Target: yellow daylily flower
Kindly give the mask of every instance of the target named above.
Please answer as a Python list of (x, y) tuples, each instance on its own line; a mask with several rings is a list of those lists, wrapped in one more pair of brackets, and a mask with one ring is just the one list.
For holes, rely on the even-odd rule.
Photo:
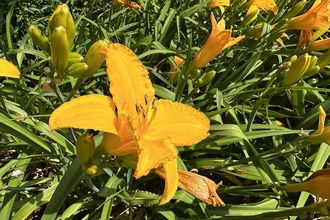
[(288, 184), (280, 188), (283, 190), (289, 192), (296, 192), (305, 191), (310, 193), (318, 197), (320, 197), (326, 199), (330, 199), (330, 192), (329, 188), (330, 178), (330, 169), (326, 169), (322, 170), (318, 170), (307, 179), (304, 181), (300, 183)]
[(246, 36), (240, 36), (236, 38), (232, 38), (231, 35), (231, 31), (229, 30), (225, 30), (225, 22), (222, 18), (218, 24), (212, 12), (210, 16), (210, 17), (212, 28), (211, 32), (208, 38), (202, 47), (198, 52), (195, 57), (187, 72), (188, 75), (195, 69), (204, 67), (205, 66), (211, 61), (220, 53), (225, 49), (230, 47), (236, 44), (244, 38)]
[(19, 78), (20, 74), (20, 72), (15, 65), (14, 65), (8, 61), (0, 58), (0, 76), (3, 76), (15, 78)]
[(208, 7), (212, 9), (219, 7), (222, 13), (224, 13), (225, 9), (225, 6), (229, 6), (230, 4), (230, 0), (212, 0), (208, 3)]
[(207, 117), (201, 112), (187, 105), (163, 99), (157, 100), (154, 96), (155, 92), (149, 79), (147, 70), (130, 49), (120, 44), (109, 44), (106, 56), (106, 63), (112, 97), (96, 94), (82, 96), (63, 104), (53, 112), (49, 120), (49, 125), (52, 130), (62, 128), (71, 127), (75, 128), (105, 131), (102, 145), (106, 152), (111, 155), (138, 158), (134, 175), (137, 179), (155, 169), (163, 169), (165, 174), (165, 187), (163, 195), (160, 200), (160, 204), (167, 203), (174, 195), (178, 186), (177, 153), (175, 146), (187, 146), (195, 144), (207, 137), (210, 123)]
[(325, 123), (326, 114), (321, 105), (319, 108), (319, 120), (318, 129), (306, 137), (306, 141), (307, 141), (312, 144), (317, 144), (326, 143), (330, 145), (330, 126), (325, 127), (324, 125)]
[(266, 12), (271, 11), (272, 11), (276, 16), (278, 12), (278, 8), (274, 0), (249, 0), (248, 5), (248, 7), (255, 6), (259, 9)]
[(329, 28), (330, 16), (329, 0), (323, 0), (320, 2), (318, 1), (314, 2), (314, 4), (308, 11), (301, 15), (293, 18), (289, 20), (289, 22), (285, 25), (284, 29), (305, 30), (320, 29)]
[[(221, 206), (225, 206), (225, 204), (218, 195), (216, 191), (216, 189), (221, 185), (221, 181), (219, 184), (215, 184), (215, 182), (206, 177), (193, 172), (190, 172), (182, 170), (178, 170), (179, 176), (179, 188), (180, 188), (189, 193), (195, 197), (206, 203), (215, 207)], [(161, 169), (156, 171), (156, 172), (160, 177), (164, 178), (164, 174)]]

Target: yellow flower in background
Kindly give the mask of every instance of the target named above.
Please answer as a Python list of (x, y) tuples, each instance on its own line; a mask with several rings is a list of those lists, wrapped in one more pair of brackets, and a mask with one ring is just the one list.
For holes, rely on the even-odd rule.
[[(178, 170), (179, 176), (179, 188), (180, 188), (189, 193), (195, 197), (206, 203), (215, 207), (221, 206), (225, 206), (225, 204), (218, 195), (216, 191), (217, 189), (221, 184), (221, 181), (219, 184), (215, 184), (215, 182), (206, 177), (193, 172), (190, 172), (182, 170)], [(157, 170), (156, 173), (163, 178), (164, 178), (164, 174), (161, 170)]]
[(168, 202), (174, 195), (178, 187), (177, 153), (175, 146), (187, 146), (195, 144), (207, 137), (210, 123), (207, 117), (197, 110), (187, 105), (162, 99), (158, 100), (154, 97), (155, 92), (148, 76), (148, 71), (129, 48), (119, 44), (110, 44), (107, 51), (106, 59), (107, 71), (109, 78), (112, 97), (96, 94), (82, 96), (63, 104), (52, 113), (49, 122), (51, 130), (69, 127), (105, 131), (102, 145), (106, 152), (111, 155), (137, 158), (137, 163), (134, 175), (136, 179), (148, 174), (152, 169), (163, 169), (165, 174), (165, 187), (163, 195), (160, 200), (160, 205)]
[(208, 7), (212, 9), (219, 7), (222, 13), (224, 13), (225, 9), (225, 7), (230, 5), (230, 0), (212, 0), (208, 3)]
[(19, 78), (20, 76), (20, 72), (15, 65), (14, 65), (8, 61), (0, 58), (0, 76), (10, 77), (15, 78)]
[(222, 18), (218, 24), (213, 14), (212, 12), (210, 16), (210, 17), (212, 28), (211, 32), (208, 38), (202, 47), (198, 52), (195, 57), (192, 63), (187, 71), (187, 75), (189, 75), (194, 69), (201, 68), (205, 66), (211, 61), (220, 53), (225, 49), (230, 47), (236, 44), (244, 38), (246, 36), (240, 36), (236, 38), (232, 38), (231, 35), (231, 31), (229, 30), (225, 30), (225, 22)]
[(300, 183), (288, 184), (280, 188), (283, 190), (289, 192), (296, 192), (305, 191), (310, 193), (318, 197), (320, 197), (326, 199), (330, 199), (330, 192), (329, 188), (330, 178), (330, 171), (329, 169), (325, 169), (323, 170), (319, 170), (317, 171), (307, 179), (304, 181)]
[(329, 17), (330, 15), (329, 0), (323, 0), (319, 1), (315, 1), (313, 5), (308, 11), (301, 15), (293, 18), (289, 20), (289, 22), (285, 25), (285, 29), (304, 30), (309, 30), (329, 28)]
[(266, 12), (271, 11), (272, 11), (276, 16), (278, 12), (278, 8), (274, 0), (249, 0), (248, 5), (248, 7), (255, 6), (259, 9)]
[(306, 137), (306, 141), (307, 141), (312, 144), (317, 144), (326, 143), (330, 145), (330, 126), (325, 127), (325, 124), (326, 114), (321, 105), (319, 108), (319, 120), (318, 129)]
[(118, 4), (120, 4), (126, 7), (133, 8), (131, 9), (143, 10), (143, 7), (138, 4), (138, 3), (127, 0), (113, 0), (113, 3)]

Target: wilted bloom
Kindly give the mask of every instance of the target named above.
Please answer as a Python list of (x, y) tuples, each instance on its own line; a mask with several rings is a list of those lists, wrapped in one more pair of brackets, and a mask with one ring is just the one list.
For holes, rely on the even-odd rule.
[(224, 12), (225, 8), (225, 6), (229, 6), (230, 4), (230, 0), (212, 0), (208, 3), (208, 7), (212, 9), (219, 7), (222, 13)]
[(289, 192), (296, 192), (305, 191), (310, 193), (318, 197), (320, 197), (326, 199), (330, 199), (330, 192), (329, 188), (330, 178), (330, 169), (326, 169), (322, 170), (317, 171), (307, 179), (304, 181), (300, 183), (288, 184), (280, 188), (283, 190)]
[(0, 76), (10, 77), (15, 78), (19, 78), (20, 74), (20, 72), (15, 65), (14, 65), (8, 61), (0, 58)]
[(278, 12), (278, 8), (274, 0), (249, 0), (248, 5), (249, 7), (254, 6), (255, 6), (259, 9), (266, 12), (271, 11), (276, 15)]
[(320, 105), (319, 110), (319, 120), (318, 129), (306, 137), (306, 141), (312, 144), (317, 144), (326, 143), (330, 145), (330, 126), (325, 127), (325, 122), (326, 114), (323, 108)]
[(285, 25), (285, 29), (303, 30), (320, 29), (328, 28), (329, 26), (329, 14), (330, 16), (329, 0), (322, 0), (321, 2), (317, 1), (316, 0), (314, 4), (308, 11), (301, 15), (293, 18), (289, 20), (289, 22)]
[(194, 69), (203, 67), (206, 65), (216, 57), (221, 51), (234, 45), (244, 38), (244, 36), (240, 36), (236, 38), (232, 38), (231, 35), (231, 31), (229, 30), (225, 30), (225, 22), (224, 20), (220, 20), (219, 24), (217, 24), (216, 20), (212, 12), (210, 16), (212, 27), (212, 29), (210, 34), (208, 38), (202, 47), (198, 52), (189, 68), (187, 72), (188, 76)]
[(122, 6), (128, 7), (139, 10), (143, 10), (143, 7), (138, 4), (138, 3), (127, 0), (113, 0), (114, 3), (124, 5)]
[(168, 202), (174, 195), (177, 189), (178, 183), (177, 160), (177, 150), (175, 146), (187, 146), (195, 144), (207, 137), (210, 123), (207, 117), (202, 113), (190, 106), (164, 99), (158, 100), (154, 97), (155, 92), (149, 79), (147, 70), (130, 49), (120, 44), (109, 44), (106, 56), (107, 71), (111, 85), (110, 90), (112, 97), (96, 94), (82, 96), (63, 104), (53, 112), (49, 120), (49, 125), (52, 130), (60, 128), (72, 127), (77, 128), (105, 131), (102, 146), (106, 152), (119, 157), (129, 156), (137, 159), (134, 177), (139, 178), (147, 174), (153, 169), (163, 169), (165, 174), (165, 188), (164, 193), (160, 200), (160, 205)]
[[(215, 184), (215, 182), (206, 177), (193, 172), (190, 172), (182, 170), (178, 170), (179, 176), (179, 188), (180, 188), (189, 193), (195, 197), (208, 204), (216, 207), (220, 206), (224, 206), (225, 204), (218, 195), (216, 191), (217, 189), (221, 184), (221, 181), (219, 184)], [(162, 170), (157, 170), (156, 172), (160, 177), (164, 178), (164, 174)]]

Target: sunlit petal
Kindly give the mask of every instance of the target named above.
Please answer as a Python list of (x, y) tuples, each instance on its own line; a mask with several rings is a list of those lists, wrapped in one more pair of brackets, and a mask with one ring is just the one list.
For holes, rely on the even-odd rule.
[(145, 133), (149, 136), (162, 139), (169, 138), (174, 145), (190, 145), (195, 144), (204, 139), (208, 136), (208, 132), (210, 127), (210, 123), (208, 118), (201, 112), (197, 110), (190, 106), (168, 100), (158, 100), (156, 103), (156, 109), (157, 113), (151, 122)]
[(145, 97), (147, 97), (150, 101), (154, 95), (154, 90), (152, 86), (151, 82), (148, 76), (148, 71), (139, 60), (135, 54), (128, 48), (120, 44), (110, 44), (108, 48), (106, 59), (107, 71), (109, 77), (110, 83), (110, 91), (117, 108), (120, 113), (128, 115), (135, 111), (136, 104), (141, 104), (145, 103)]
[(84, 129), (91, 129), (109, 132), (117, 134), (115, 123), (116, 118), (114, 110), (114, 106), (111, 98), (103, 95), (93, 94), (95, 95), (87, 95), (77, 98), (65, 103), (55, 110), (52, 114), (49, 120), (49, 125), (52, 130), (63, 128), (68, 128), (68, 127)]
[(149, 170), (157, 168), (174, 159), (177, 157), (177, 151), (175, 147), (169, 139), (161, 139), (155, 140), (148, 137), (142, 137), (138, 142), (139, 153), (137, 165), (134, 176), (139, 179), (142, 176), (146, 175), (151, 171)]
[(178, 177), (177, 164), (177, 160), (176, 158), (164, 163), (163, 168), (165, 175), (165, 187), (164, 192), (159, 202), (160, 205), (164, 204), (170, 201), (174, 196), (176, 192), (178, 185)]
[(3, 76), (15, 78), (19, 78), (20, 74), (20, 72), (15, 65), (14, 65), (8, 61), (0, 58), (0, 76)]

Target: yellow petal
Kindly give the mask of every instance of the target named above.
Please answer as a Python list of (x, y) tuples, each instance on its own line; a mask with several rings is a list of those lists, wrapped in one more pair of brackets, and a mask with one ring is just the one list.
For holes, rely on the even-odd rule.
[(146, 175), (151, 171), (149, 170), (157, 168), (172, 160), (177, 158), (177, 152), (175, 146), (171, 143), (169, 139), (159, 139), (157, 140), (146, 137), (142, 137), (138, 142), (139, 153), (137, 166), (134, 174), (135, 178), (139, 178), (142, 176)]
[(243, 35), (241, 36), (236, 37), (238, 38), (233, 38), (224, 46), (223, 50), (229, 48), (233, 46), (245, 38), (245, 36)]
[(208, 132), (210, 128), (210, 123), (208, 118), (201, 112), (197, 110), (190, 106), (181, 103), (175, 102), (168, 100), (158, 100), (156, 103), (156, 112), (155, 116), (151, 122), (150, 122), (149, 126), (145, 132), (146, 135), (157, 138), (161, 139), (170, 138), (172, 143), (175, 145), (183, 146), (184, 145), (188, 146), (194, 144), (195, 144), (204, 139), (208, 136)]
[(224, 19), (222, 19), (218, 22), (217, 26), (219, 31), (224, 31), (225, 29), (226, 24)]
[(86, 95), (72, 100), (63, 104), (53, 112), (49, 120), (49, 125), (52, 130), (63, 128), (68, 128), (68, 127), (84, 129), (91, 129), (114, 133), (116, 134), (117, 132), (115, 124), (116, 120), (113, 103), (110, 97), (102, 95), (92, 94), (94, 95)]
[(154, 95), (154, 90), (152, 86), (151, 82), (148, 76), (148, 71), (139, 60), (135, 54), (128, 48), (120, 44), (110, 44), (108, 48), (106, 59), (107, 71), (109, 77), (110, 83), (110, 91), (119, 113), (127, 115), (132, 114), (132, 112), (135, 112), (136, 104), (141, 104), (145, 103), (145, 97), (149, 97), (147, 98), (151, 101)]
[(324, 131), (324, 127), (326, 116), (326, 114), (323, 108), (322, 107), (321, 105), (319, 108), (319, 120), (318, 129), (314, 132), (317, 133), (322, 133)]
[(164, 204), (170, 201), (174, 196), (176, 192), (178, 185), (178, 177), (177, 164), (177, 160), (176, 158), (164, 163), (163, 167), (165, 175), (165, 187), (164, 192), (159, 202), (159, 206), (160, 205)]
[(15, 78), (19, 78), (20, 74), (20, 72), (15, 65), (14, 65), (8, 61), (0, 58), (0, 76), (3, 76)]
[(276, 15), (278, 12), (278, 8), (275, 2), (273, 1), (275, 0), (250, 0), (249, 5), (249, 6), (253, 5), (266, 12), (271, 11)]
[(118, 156), (125, 156), (134, 154), (137, 155), (138, 148), (137, 143), (132, 136), (131, 140), (123, 140), (123, 138), (119, 135), (118, 135), (111, 133), (105, 133), (103, 138), (102, 145), (103, 148), (108, 154)]

